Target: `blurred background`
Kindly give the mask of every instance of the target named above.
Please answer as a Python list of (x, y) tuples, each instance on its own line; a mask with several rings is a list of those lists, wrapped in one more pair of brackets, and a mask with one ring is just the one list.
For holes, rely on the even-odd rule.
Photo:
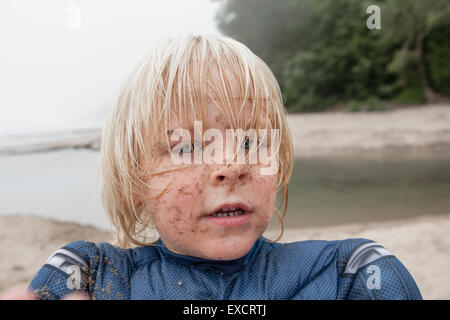
[[(0, 264), (0, 291), (16, 281), (26, 283), (51, 252), (67, 242), (80, 239), (106, 241), (109, 223), (100, 202), (97, 174), (101, 129), (112, 100), (128, 70), (163, 36), (189, 33), (227, 35), (244, 43), (270, 66), (280, 83), (294, 140), (296, 160), (289, 188), (289, 204), (285, 221), (286, 241), (316, 238), (371, 237), (392, 249), (412, 272), (426, 298), (450, 298), (450, 288), (437, 285), (443, 281), (433, 274), (444, 274), (450, 267), (450, 36), (450, 2), (443, 0), (381, 0), (373, 1), (351, 0), (170, 0), (160, 1), (126, 0), (2, 0), (0, 9), (0, 245), (13, 262)], [(19, 248), (28, 252), (27, 257), (15, 260), (14, 253)], [(428, 261), (434, 261), (434, 270), (426, 267)], [(269, 231), (278, 232), (275, 220)]]

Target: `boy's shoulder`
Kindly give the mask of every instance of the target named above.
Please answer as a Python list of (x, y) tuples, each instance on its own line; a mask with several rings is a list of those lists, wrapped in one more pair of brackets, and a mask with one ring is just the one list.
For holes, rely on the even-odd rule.
[(306, 266), (309, 274), (313, 271), (320, 272), (324, 268), (328, 267), (332, 264), (335, 265), (337, 274), (344, 277), (355, 275), (360, 271), (372, 263), (379, 262), (388, 257), (394, 258), (399, 263), (398, 259), (388, 250), (381, 244), (373, 240), (364, 238), (351, 238), (340, 240), (311, 240), (299, 241), (288, 243), (274, 243), (270, 245), (266, 255), (276, 263), (274, 264), (283, 263), (287, 269), (290, 266), (295, 269), (298, 265)]
[(157, 251), (154, 246), (138, 247), (125, 249), (107, 242), (75, 241), (67, 244), (56, 252), (63, 250), (74, 251), (72, 252), (90, 260), (97, 260), (101, 258), (114, 262), (127, 263), (133, 265), (138, 265), (151, 259), (157, 258)]
[(387, 251), (382, 251), (378, 249), (383, 247), (373, 240), (362, 238), (349, 238), (351, 239), (335, 240), (310, 240), (298, 241), (287, 243), (273, 243), (269, 245), (270, 255), (277, 258), (284, 257), (289, 258), (289, 256), (294, 259), (287, 259), (290, 260), (295, 260), (295, 257), (301, 255), (303, 260), (312, 260), (323, 259), (327, 260), (332, 259), (336, 259), (341, 263), (347, 264), (346, 263), (357, 248), (368, 248), (361, 251), (359, 257), (365, 257), (369, 252), (378, 251), (382, 254), (387, 254)]
[[(272, 260), (266, 265), (271, 265), (273, 274), (278, 274), (287, 286), (293, 282), (290, 299), (421, 299), (421, 294), (412, 276), (399, 260), (388, 250), (373, 240), (361, 238), (328, 241), (324, 240), (312, 240), (287, 243), (273, 243), (267, 246), (265, 258)], [(336, 278), (336, 282), (329, 280)], [(316, 295), (320, 291), (320, 298)]]
[[(58, 249), (49, 257), (30, 283), (29, 288), (32, 292), (42, 299), (58, 299), (76, 290), (88, 291), (96, 299), (127, 298), (130, 286), (130, 280), (134, 269), (141, 263), (156, 258), (156, 251), (150, 247), (124, 249), (106, 242), (75, 241), (67, 244)], [(112, 293), (118, 296), (111, 297)], [(115, 287), (113, 291), (110, 286)]]

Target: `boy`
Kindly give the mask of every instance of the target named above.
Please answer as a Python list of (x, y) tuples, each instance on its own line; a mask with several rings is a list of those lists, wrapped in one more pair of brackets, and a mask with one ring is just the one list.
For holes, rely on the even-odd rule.
[[(293, 149), (279, 86), (269, 68), (245, 46), (231, 39), (222, 37), (189, 35), (184, 37), (164, 39), (134, 68), (122, 88), (105, 125), (102, 140), (100, 174), (103, 204), (114, 226), (118, 247), (107, 243), (73, 242), (56, 251), (39, 271), (29, 286), (30, 292), (42, 299), (60, 299), (75, 292), (86, 293), (91, 299), (421, 299), (420, 293), (410, 274), (391, 253), (375, 242), (364, 239), (351, 239), (339, 241), (308, 241), (286, 244), (276, 243), (283, 233), (283, 220), (287, 204), (287, 187), (293, 164)], [(282, 230), (277, 240), (271, 241), (262, 236), (275, 212)], [(276, 208), (277, 190), (282, 191), (281, 204)], [(158, 237), (151, 237), (156, 229)]]

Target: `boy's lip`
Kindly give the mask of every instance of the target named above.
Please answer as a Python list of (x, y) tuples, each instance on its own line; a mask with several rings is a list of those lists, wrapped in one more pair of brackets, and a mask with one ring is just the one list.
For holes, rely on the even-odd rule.
[[(209, 222), (217, 226), (229, 228), (234, 227), (238, 227), (248, 225), (251, 218), (251, 214), (252, 210), (249, 206), (241, 202), (228, 202), (230, 203), (225, 203), (216, 208), (216, 209), (204, 217), (209, 221)], [(232, 209), (234, 208), (243, 210), (243, 214), (231, 216), (219, 216), (213, 215), (224, 209)]]
[(223, 209), (229, 209), (238, 208), (242, 210), (246, 213), (250, 213), (252, 211), (250, 207), (247, 205), (241, 202), (232, 202), (228, 203), (225, 203), (221, 205), (212, 211), (206, 214), (206, 216), (210, 216), (222, 210)]

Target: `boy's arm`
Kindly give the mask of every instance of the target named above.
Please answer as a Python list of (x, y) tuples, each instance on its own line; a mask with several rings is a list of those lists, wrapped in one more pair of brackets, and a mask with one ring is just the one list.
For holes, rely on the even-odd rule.
[(69, 294), (78, 293), (87, 293), (91, 296), (96, 279), (96, 271), (98, 266), (100, 253), (98, 248), (94, 243), (81, 241), (70, 243), (58, 250), (49, 257), (42, 268), (38, 271), (30, 284), (28, 289), (40, 299), (61, 299)]
[(411, 275), (403, 265), (393, 254), (377, 243), (366, 239), (350, 239), (345, 241), (339, 253), (340, 257), (338, 265), (340, 277), (339, 282), (339, 290), (338, 294), (340, 299), (365, 300), (411, 300), (422, 299), (421, 294), (414, 280)]

